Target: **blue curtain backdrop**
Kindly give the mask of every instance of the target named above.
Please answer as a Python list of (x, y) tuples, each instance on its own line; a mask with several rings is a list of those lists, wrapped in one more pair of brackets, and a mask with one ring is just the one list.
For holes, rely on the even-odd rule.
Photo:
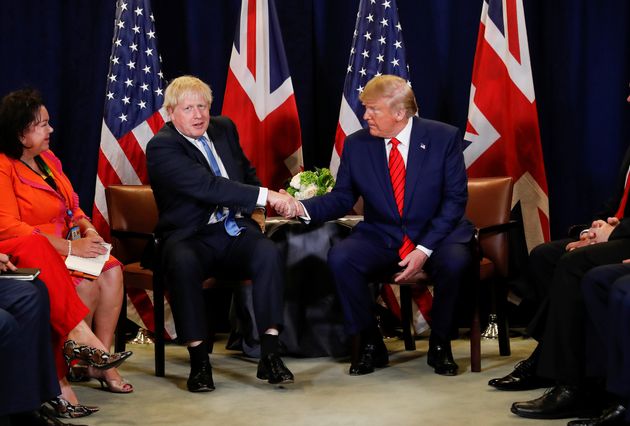
[[(552, 237), (562, 236), (569, 224), (586, 221), (607, 195), (616, 176), (622, 155), (630, 141), (630, 106), (625, 103), (630, 79), (630, 0), (524, 0), (545, 163), (549, 185)], [(105, 82), (113, 30), (115, 0), (5, 0), (0, 7), (0, 95), (26, 85), (38, 87), (44, 94), (54, 127), (53, 148), (60, 157), (87, 211), (91, 211), (100, 135)], [(277, 8), (301, 120), (306, 168), (328, 165), (331, 152), (358, 0), (276, 0)], [(413, 82), (423, 116), (447, 122), (465, 129), (471, 74), (482, 0), (397, 0)], [(187, 72), (198, 76), (212, 84), (216, 99), (211, 111), (216, 115), (221, 109), (230, 52), (240, 0), (188, 1), (154, 0), (153, 6), (164, 73), (167, 80)]]

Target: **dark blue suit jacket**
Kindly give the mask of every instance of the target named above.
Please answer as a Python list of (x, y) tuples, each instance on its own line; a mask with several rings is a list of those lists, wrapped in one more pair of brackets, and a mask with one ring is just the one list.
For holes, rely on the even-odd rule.
[(320, 222), (341, 217), (349, 212), (360, 195), (364, 201), (364, 221), (355, 227), (355, 232), (380, 237), (387, 247), (399, 248), (406, 233), (413, 242), (434, 250), (442, 241), (468, 243), (473, 235), (473, 225), (463, 217), (467, 200), (467, 178), (463, 154), (463, 143), (460, 133), (455, 127), (439, 122), (414, 117), (408, 154), (403, 216), (399, 215), (395, 201), (387, 161), (384, 140), (370, 135), (366, 128), (346, 137), (336, 184), (331, 193), (302, 202), (314, 222)]
[(255, 209), (260, 183), (253, 168), (240, 147), (238, 135), (234, 123), (226, 117), (212, 117), (207, 132), (213, 142), (230, 178), (218, 177), (214, 175), (207, 161), (201, 152), (177, 131), (171, 122), (166, 123), (163, 127), (148, 143), (146, 153), (149, 177), (159, 211), (159, 218), (156, 233), (170, 242), (177, 241), (189, 237), (206, 224), (217, 206), (222, 206), (237, 210), (247, 216)]

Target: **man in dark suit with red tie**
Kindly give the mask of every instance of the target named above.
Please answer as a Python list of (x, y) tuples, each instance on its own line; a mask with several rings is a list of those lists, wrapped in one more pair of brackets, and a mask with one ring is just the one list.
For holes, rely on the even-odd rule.
[(291, 201), (290, 197), (261, 187), (255, 171), (242, 151), (235, 124), (226, 117), (210, 117), (212, 94), (209, 86), (195, 77), (183, 76), (172, 81), (166, 89), (164, 105), (171, 119), (148, 143), (146, 153), (149, 176), (159, 211), (159, 220), (156, 231), (161, 239), (162, 266), (170, 293), (178, 339), (187, 344), (192, 368), (186, 385), (191, 392), (201, 392), (214, 390), (208, 351), (206, 311), (201, 283), (210, 276), (223, 276), (249, 278), (253, 281), (253, 295), (254, 311), (261, 338), (261, 356), (256, 377), (274, 384), (293, 382), (293, 375), (278, 356), (278, 334), (282, 326), (284, 281), (283, 263), (275, 244), (262, 234), (261, 225), (265, 223), (262, 211), (268, 201), (273, 206), (280, 202)]
[(413, 276), (422, 270), (428, 271), (435, 283), (430, 344), (427, 360), (439, 375), (456, 375), (458, 368), (452, 357), (450, 340), (456, 336), (455, 308), (460, 289), (472, 265), (471, 241), (473, 234), (473, 225), (463, 217), (467, 200), (467, 179), (463, 155), (463, 142), (459, 131), (450, 125), (416, 117), (417, 106), (413, 92), (405, 80), (397, 76), (385, 75), (373, 78), (362, 91), (360, 98), (365, 107), (364, 119), (369, 127), (346, 137), (336, 184), (330, 193), (292, 206), (289, 212), (315, 222), (334, 219), (347, 214), (361, 195), (364, 202), (364, 220), (356, 226), (350, 236), (333, 246), (328, 255), (328, 262), (334, 277), (344, 314), (346, 330), (352, 337), (353, 345), (350, 375), (368, 374), (388, 363), (387, 350), (379, 333), (373, 310), (375, 303), (367, 285), (374, 277), (402, 270), (397, 279), (402, 280)]

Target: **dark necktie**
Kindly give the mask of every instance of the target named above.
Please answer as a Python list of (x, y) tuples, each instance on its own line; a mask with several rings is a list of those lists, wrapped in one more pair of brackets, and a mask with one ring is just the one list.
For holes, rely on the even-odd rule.
[[(392, 138), (390, 142), (392, 146), (389, 156), (389, 170), (395, 199), (400, 216), (402, 217), (404, 204), (405, 181), (406, 173), (404, 161), (397, 147), (400, 143), (396, 138)], [(415, 246), (405, 233), (402, 244), (398, 251), (401, 259), (404, 259), (409, 253), (415, 249)]]
[(619, 207), (615, 215), (618, 219), (622, 219), (624, 216), (625, 208), (626, 206), (630, 188), (629, 182), (630, 184), (630, 173), (628, 173), (625, 184), (624, 191)]
[[(231, 236), (237, 236), (244, 228), (238, 226), (235, 220), (233, 211), (228, 209), (228, 215), (225, 214), (222, 206), (218, 206), (215, 214), (217, 221), (223, 220), (226, 232)], [(216, 176), (221, 177), (222, 175), (217, 161), (210, 148), (206, 137), (203, 136), (198, 139), (202, 144), (208, 158), (212, 171)]]

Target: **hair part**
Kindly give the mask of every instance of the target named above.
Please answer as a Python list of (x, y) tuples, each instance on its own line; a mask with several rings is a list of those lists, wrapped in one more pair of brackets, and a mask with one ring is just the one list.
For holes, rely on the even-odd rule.
[(414, 93), (407, 81), (400, 77), (393, 75), (380, 75), (372, 78), (367, 84), (359, 96), (362, 103), (378, 100), (376, 99), (385, 99), (392, 110), (404, 109), (407, 118), (414, 116), (418, 112), (418, 108)]
[(207, 102), (209, 107), (211, 106), (213, 98), (210, 86), (197, 77), (185, 75), (176, 78), (170, 82), (165, 91), (164, 98), (164, 106), (168, 111), (174, 109), (183, 98), (190, 94), (200, 94)]
[(14, 159), (18, 159), (22, 156), (24, 148), (21, 140), (31, 124), (36, 123), (40, 120), (40, 111), (44, 103), (40, 92), (32, 88), (25, 88), (11, 92), (3, 97), (0, 103), (0, 152)]

